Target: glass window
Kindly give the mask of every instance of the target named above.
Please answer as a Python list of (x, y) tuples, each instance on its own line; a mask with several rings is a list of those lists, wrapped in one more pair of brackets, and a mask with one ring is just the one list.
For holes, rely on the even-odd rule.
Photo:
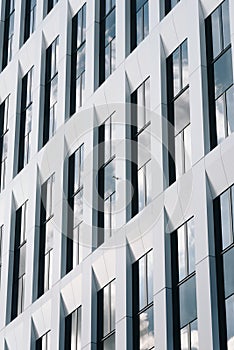
[(167, 79), (168, 89), (168, 131), (171, 135), (171, 124), (174, 124), (174, 142), (168, 142), (169, 156), (169, 184), (173, 183), (178, 178), (191, 168), (191, 126), (190, 122), (189, 83), (188, 56), (188, 48), (187, 39), (167, 58), (167, 69), (168, 75)]
[(210, 110), (210, 140), (212, 148), (223, 141), (228, 136), (233, 132), (233, 118), (230, 118), (230, 109), (234, 102), (233, 89), (232, 90), (233, 81), (232, 52), (230, 34), (229, 7), (229, 1), (225, 0), (217, 8), (206, 20), (207, 59), (208, 71), (209, 106)]
[(134, 348), (145, 349), (154, 349), (154, 328), (153, 305), (153, 251), (151, 250), (145, 255), (136, 262), (133, 266), (133, 293), (136, 293), (135, 287), (137, 282), (138, 286), (138, 292), (135, 298), (133, 298), (134, 302), (133, 308), (133, 312), (135, 320), (135, 325), (139, 328), (133, 333), (139, 335), (139, 339), (134, 339)]
[(45, 145), (48, 140), (53, 136), (56, 128), (57, 101), (58, 81), (58, 58), (59, 40), (58, 36), (47, 49), (46, 52), (46, 62), (45, 85), (45, 90), (44, 115), (43, 138), (43, 145)]
[(11, 321), (15, 318), (23, 311), (24, 305), (25, 276), (26, 270), (25, 266), (26, 254), (26, 223), (27, 201), (16, 211), (15, 228), (14, 244), (13, 267), (13, 280), (12, 289), (11, 312)]
[(86, 4), (84, 4), (77, 14), (73, 17), (72, 22), (72, 44), (71, 67), (71, 81), (70, 90), (71, 88), (70, 95), (70, 115), (76, 112), (78, 107), (82, 106), (83, 102), (85, 83), (85, 60), (86, 38)]
[(65, 338), (64, 349), (71, 350), (81, 350), (81, 324), (82, 320), (81, 318), (82, 314), (82, 310), (81, 305), (80, 307), (67, 316), (65, 320)]
[(227, 332), (227, 348), (228, 350), (232, 350), (233, 349), (234, 339), (234, 326), (233, 328), (234, 322), (234, 295), (232, 295), (225, 301), (226, 313)]
[(99, 85), (102, 84), (105, 79), (114, 71), (115, 67), (115, 54), (116, 56), (115, 47), (115, 38), (116, 34), (115, 23), (116, 19), (115, 18), (115, 1), (105, 0), (100, 3), (100, 46), (99, 51), (100, 49), (99, 62)]
[(103, 322), (102, 327), (98, 321), (98, 331), (99, 337), (98, 341), (101, 347), (108, 350), (113, 348), (115, 348), (115, 319), (116, 297), (116, 285), (114, 280), (106, 286), (100, 291), (97, 293), (99, 294), (98, 301), (99, 305), (98, 306), (98, 320), (102, 318)]
[(233, 81), (232, 72), (232, 61), (231, 48), (225, 52), (214, 64), (214, 70), (215, 90), (215, 95), (216, 99), (218, 97), (226, 90), (232, 85)]
[(232, 294), (234, 294), (234, 277), (233, 273), (234, 255), (234, 249), (230, 249), (223, 255), (223, 259), (224, 277), (224, 284), (225, 298), (229, 297)]
[(51, 335), (49, 330), (48, 332), (41, 337), (42, 338), (37, 339), (36, 344), (36, 350), (50, 350), (51, 348), (51, 343), (50, 339)]
[(6, 0), (5, 4), (6, 4), (5, 8), (4, 29), (3, 40), (2, 61), (2, 68), (3, 70), (10, 61), (11, 61), (12, 57), (12, 46), (14, 34), (14, 21), (15, 9), (15, 5), (13, 0)]
[(6, 172), (7, 155), (8, 145), (8, 118), (9, 100), (9, 96), (1, 103), (0, 108), (0, 189), (1, 191), (5, 188)]
[(197, 317), (196, 302), (196, 281), (195, 276), (191, 277), (187, 281), (180, 285), (179, 290), (180, 310), (180, 325), (182, 329), (185, 325), (189, 323)]

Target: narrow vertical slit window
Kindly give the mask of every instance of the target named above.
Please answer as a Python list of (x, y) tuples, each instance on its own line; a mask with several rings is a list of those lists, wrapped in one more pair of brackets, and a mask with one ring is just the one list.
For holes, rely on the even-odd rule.
[(47, 2), (47, 14), (51, 11), (58, 1), (59, 0), (46, 0)]
[(6, 169), (7, 163), (8, 143), (8, 120), (9, 100), (9, 96), (1, 103), (0, 108), (0, 162), (1, 160), (0, 167), (0, 191), (4, 190), (6, 181)]
[(172, 277), (173, 299), (173, 313), (174, 335), (174, 348), (183, 349), (185, 348), (190, 350), (199, 348), (198, 337), (197, 312), (196, 291), (196, 280), (195, 257), (195, 240), (194, 221), (193, 218), (184, 224), (173, 233), (171, 238), (172, 260)]
[(219, 318), (220, 349), (228, 350), (232, 350), (234, 339), (234, 280), (233, 275), (234, 253), (234, 186), (232, 186), (214, 200), (214, 226), (215, 232), (216, 254), (217, 287), (218, 294)]
[(172, 9), (173, 8), (175, 7), (177, 3), (179, 3), (180, 0), (165, 0), (165, 14), (169, 13)]
[(64, 349), (67, 350), (81, 350), (81, 325), (82, 319), (81, 321), (82, 313), (82, 308), (81, 306), (78, 308), (70, 314), (65, 318), (65, 338)]
[(100, 37), (99, 60), (99, 85), (101, 85), (115, 69), (116, 61), (116, 5), (115, 0), (104, 0), (100, 2)]
[(76, 266), (82, 261), (83, 257), (84, 245), (85, 239), (84, 235), (83, 212), (83, 188), (84, 178), (83, 174), (84, 168), (84, 143), (69, 157), (69, 172), (68, 179), (69, 177), (68, 190), (68, 224), (67, 247), (67, 273)]
[(234, 131), (234, 123), (232, 113), (234, 102), (233, 72), (232, 59), (232, 53), (230, 29), (229, 8), (229, 0), (224, 0), (206, 20), (206, 42), (207, 60), (208, 78), (210, 129), (210, 146), (213, 148), (220, 143)]
[(97, 329), (97, 349), (102, 350), (108, 349), (113, 350), (115, 349), (115, 321), (116, 299), (116, 284), (114, 279), (112, 282), (107, 285), (102, 289), (98, 293), (98, 306)]
[(131, 96), (131, 181), (133, 189), (132, 202), (132, 217), (142, 210), (151, 200), (151, 183), (152, 185), (150, 168), (151, 160), (151, 136), (150, 105), (150, 79), (148, 78), (145, 82), (134, 91)]
[(36, 4), (37, 4), (36, 0), (26, 0), (25, 5), (25, 11), (24, 30), (24, 42), (28, 41), (27, 40), (35, 30), (36, 12)]
[(54, 135), (56, 128), (57, 106), (58, 79), (58, 55), (59, 41), (59, 37), (57, 37), (50, 46), (46, 49), (46, 62), (45, 85), (45, 93), (44, 114), (43, 137), (43, 145), (45, 145), (50, 138)]
[(3, 46), (2, 55), (3, 53), (2, 60), (2, 68), (3, 70), (10, 61), (11, 61), (12, 57), (13, 40), (14, 34), (14, 27), (15, 7), (15, 0), (6, 0), (5, 3), (5, 10), (4, 25)]
[(53, 245), (54, 236), (53, 217), (54, 216), (53, 209), (53, 200), (55, 177), (55, 173), (41, 186), (41, 197), (40, 220), (40, 227), (39, 250), (39, 265), (38, 278), (38, 297), (51, 288), (52, 282)]
[(46, 332), (43, 336), (36, 340), (36, 350), (50, 350), (51, 348), (51, 331)]
[(154, 349), (154, 336), (153, 295), (153, 251), (151, 250), (137, 261), (133, 266), (133, 333), (133, 339), (134, 349), (140, 349), (138, 350), (149, 349)]
[(139, 45), (140, 42), (145, 39), (145, 38), (149, 33), (149, 1), (147, 0), (131, 0), (131, 50), (134, 50), (137, 45)]
[(99, 131), (98, 166), (98, 227), (99, 231), (98, 236), (98, 245), (102, 244), (104, 240), (112, 235), (112, 230), (116, 228), (115, 221), (115, 209), (116, 181), (115, 158), (116, 158), (115, 151), (115, 141), (117, 138), (116, 131), (117, 125), (114, 121), (114, 113), (99, 127)]
[(77, 14), (73, 17), (72, 22), (72, 44), (71, 67), (71, 83), (70, 90), (71, 88), (70, 95), (70, 115), (74, 114), (78, 108), (82, 106), (83, 102), (85, 83), (85, 61), (86, 39), (86, 4), (84, 4)]
[(167, 59), (167, 80), (168, 102), (168, 142), (169, 176), (169, 184), (171, 184), (182, 175), (191, 168), (191, 128), (190, 115), (189, 92), (188, 59), (188, 45), (186, 39)]
[(32, 112), (33, 104), (32, 89), (33, 71), (32, 67), (27, 74), (23, 77), (22, 82), (21, 105), (20, 122), (19, 139), (18, 162), (18, 172), (22, 170), (25, 165), (29, 162), (30, 154), (31, 139), (32, 121)]
[(25, 267), (26, 255), (26, 233), (27, 211), (28, 201), (26, 201), (16, 212), (15, 230), (14, 241), (13, 269), (13, 283), (12, 287), (11, 320), (12, 320), (18, 316), (23, 311), (24, 307), (25, 282), (25, 277), (26, 271)]

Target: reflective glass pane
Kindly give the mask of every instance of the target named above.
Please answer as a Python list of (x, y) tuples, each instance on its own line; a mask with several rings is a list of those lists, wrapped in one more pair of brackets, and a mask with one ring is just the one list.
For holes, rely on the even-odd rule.
[(216, 127), (217, 139), (217, 143), (220, 144), (226, 137), (226, 129), (225, 112), (224, 105), (225, 107), (224, 100), (225, 96), (223, 95), (222, 95), (216, 100), (215, 104), (216, 108)]
[(77, 318), (77, 311), (76, 311), (72, 313), (71, 318), (71, 349), (74, 350), (72, 349), (76, 350), (77, 336), (77, 325), (78, 327), (77, 323), (78, 319)]
[(221, 30), (220, 13), (220, 7), (218, 7), (213, 13), (211, 16), (212, 35), (213, 49), (213, 58), (214, 58), (220, 53), (222, 49), (221, 42), (221, 34), (222, 28)]
[(73, 248), (73, 268), (79, 264), (79, 225), (77, 226), (73, 229), (73, 238), (72, 236), (73, 242), (72, 241)]
[(188, 262), (189, 274), (195, 271), (195, 235), (194, 224), (194, 220), (192, 219), (187, 222), (187, 226), (188, 244)]
[(115, 36), (115, 10), (113, 10), (106, 18), (106, 23), (105, 32), (105, 46), (108, 45)]
[(148, 0), (144, 6), (144, 38), (148, 35), (149, 31), (149, 9)]
[(86, 39), (86, 4), (84, 4), (83, 9), (83, 28), (82, 26), (83, 34), (82, 32), (83, 37), (83, 41), (87, 40)]
[(32, 101), (32, 69), (28, 72), (27, 77), (27, 91), (26, 106), (28, 106)]
[(178, 250), (178, 259), (179, 277), (179, 281), (186, 277), (187, 273), (186, 258), (186, 236), (185, 225), (182, 225), (177, 231)]
[(140, 335), (140, 350), (152, 349), (154, 346), (154, 325), (153, 310), (153, 306), (152, 306), (139, 315), (139, 321), (140, 331), (139, 329)]
[(215, 90), (215, 96), (216, 98), (221, 95), (224, 91), (228, 89), (231, 85), (233, 83), (232, 62), (231, 48), (225, 52), (214, 64), (214, 70)]
[(114, 191), (115, 193), (115, 163), (113, 159), (112, 161), (105, 166), (104, 173), (104, 199), (105, 199), (110, 196)]
[(23, 311), (24, 299), (24, 276), (22, 276), (18, 281), (18, 293), (17, 310), (17, 314), (19, 314)]
[(220, 196), (221, 215), (221, 219), (222, 239), (222, 248), (224, 249), (232, 243), (232, 241), (231, 236), (232, 238), (231, 231), (231, 220), (232, 220), (231, 216), (230, 197), (230, 192), (231, 191), (227, 190)]
[(147, 287), (148, 293), (148, 303), (149, 305), (152, 301), (153, 303), (153, 251), (151, 250), (147, 255), (147, 277), (148, 289)]
[(46, 229), (45, 246), (45, 253), (52, 249), (53, 247), (53, 225), (54, 225), (52, 221), (52, 219), (50, 220), (46, 223)]
[(26, 252), (26, 244), (25, 244), (20, 248), (19, 252), (20, 252), (19, 270), (19, 273), (18, 277), (20, 277), (25, 274), (25, 268)]
[(175, 134), (179, 133), (183, 129), (190, 123), (190, 115), (189, 96), (189, 89), (187, 89), (175, 100), (174, 104), (174, 108), (175, 128)]
[(110, 70), (111, 74), (115, 69), (116, 65), (116, 41), (117, 40), (113, 39), (110, 44), (111, 46), (111, 66)]
[(111, 295), (110, 293), (111, 301), (111, 316), (110, 323), (111, 327), (110, 329), (112, 332), (115, 328), (115, 318), (116, 302), (116, 285), (114, 280), (110, 285), (111, 290), (110, 291)]
[(14, 12), (10, 15), (9, 20), (9, 31), (8, 38), (12, 37), (14, 33), (14, 15), (15, 13)]
[(80, 190), (74, 197), (74, 206), (73, 227), (77, 227), (76, 226), (83, 221), (83, 190)]
[(191, 336), (191, 350), (197, 350), (199, 349), (198, 336), (198, 324), (197, 320), (196, 320), (192, 322), (190, 326)]
[(78, 51), (77, 52), (77, 62), (76, 73), (76, 77), (79, 77), (85, 70), (85, 45), (82, 45)]
[(103, 343), (103, 350), (115, 350), (115, 334), (112, 335), (106, 339)]
[(146, 115), (145, 119), (145, 123), (149, 122), (151, 118), (150, 113), (150, 79), (148, 78), (145, 82), (144, 84), (145, 88), (145, 117)]
[(137, 35), (136, 33), (137, 37), (137, 46), (143, 39), (143, 8), (142, 8), (137, 12), (136, 17), (136, 29)]
[(185, 169), (184, 170), (185, 172), (191, 168), (191, 133), (191, 124), (190, 124), (186, 126), (184, 130), (184, 158), (185, 156), (184, 163), (185, 163), (184, 166)]
[(32, 128), (32, 104), (27, 108), (26, 112), (25, 125), (25, 135), (26, 135), (31, 132)]
[(147, 295), (146, 276), (146, 256), (144, 256), (139, 260), (138, 265), (139, 263), (139, 311), (147, 305)]
[(234, 260), (234, 250), (233, 248), (229, 250), (223, 255), (224, 279), (225, 295), (225, 298), (229, 296), (234, 293), (234, 276), (233, 272)]
[(234, 346), (234, 295), (230, 296), (225, 302), (226, 310), (226, 314), (227, 332), (227, 346), (228, 350), (233, 350)]
[(188, 350), (190, 349), (189, 344), (189, 326), (186, 326), (180, 330), (181, 347), (181, 350)]
[(143, 166), (142, 168), (138, 170), (138, 208), (140, 212), (146, 205), (146, 180), (145, 167)]
[(187, 324), (189, 323), (197, 317), (196, 298), (196, 283), (195, 276), (194, 276), (190, 278), (179, 287), (180, 312), (180, 326), (182, 327)]
[[(109, 197), (105, 200), (104, 205), (104, 226), (105, 230), (109, 230), (111, 227), (111, 205), (110, 201), (111, 197)], [(110, 232), (108, 232), (106, 231), (108, 237), (110, 236)]]
[(184, 143), (183, 132), (182, 130), (175, 138), (175, 156), (176, 174), (176, 178), (178, 179), (184, 172)]
[(111, 65), (110, 60), (111, 56), (110, 49), (111, 49), (110, 44), (106, 46), (105, 51), (105, 78), (107, 78), (111, 73)]
[(106, 14), (109, 13), (110, 9), (111, 11), (112, 5), (111, 0), (104, 0), (105, 2), (105, 6), (106, 4), (105, 8), (105, 12)]
[(52, 79), (51, 83), (50, 96), (50, 107), (51, 107), (57, 102), (57, 98), (58, 84), (58, 75), (57, 75)]
[(138, 136), (138, 140), (137, 144), (138, 148), (138, 168), (141, 168), (146, 162), (150, 160), (151, 156), (151, 129), (149, 125), (148, 127), (141, 132)]
[(227, 0), (223, 2), (222, 7), (222, 16), (223, 34), (223, 41), (224, 41), (223, 45), (224, 47), (222, 48), (226, 48), (229, 45), (231, 41), (230, 34), (230, 29), (229, 12), (229, 4), (228, 0)]
[(152, 200), (153, 188), (153, 179), (152, 168), (152, 164), (149, 160), (145, 166), (146, 178), (146, 202), (147, 206)]
[(82, 90), (81, 92), (82, 88), (82, 75), (80, 76), (76, 79), (76, 109), (79, 108), (82, 104), (82, 94), (81, 96)]
[(105, 123), (104, 126), (104, 131), (105, 149), (105, 154), (104, 161), (108, 161), (111, 157), (111, 126), (112, 128), (111, 122), (111, 118), (108, 118)]
[(76, 350), (81, 350), (81, 324), (82, 320), (81, 317), (82, 315), (81, 310), (82, 312), (81, 307), (79, 307), (77, 311), (77, 321), (78, 325), (77, 326), (77, 345)]
[(179, 92), (181, 89), (181, 79), (180, 62), (180, 48), (179, 48), (175, 50), (172, 56), (173, 74), (173, 80), (174, 92), (174, 96), (176, 96)]
[(82, 41), (82, 10), (80, 10), (77, 15), (77, 48), (81, 45)]
[(3, 144), (2, 156), (2, 160), (6, 159), (7, 158), (8, 144), (8, 133), (4, 135)]
[(183, 88), (189, 83), (189, 79), (188, 62), (188, 47), (187, 40), (181, 45), (182, 57), (182, 86)]
[(137, 90), (137, 124), (138, 130), (142, 129), (146, 123), (145, 112), (145, 87), (143, 83)]
[(147, 0), (136, 0), (136, 9), (137, 11), (143, 6), (146, 1)]
[(233, 131), (234, 133), (234, 120), (233, 116), (234, 106), (234, 86), (231, 87), (231, 88), (227, 90), (226, 95), (226, 103), (227, 113), (228, 131), (228, 135), (230, 135)]
[(105, 336), (111, 331), (110, 326), (111, 326), (110, 323), (110, 285), (107, 285), (103, 290), (103, 336)]

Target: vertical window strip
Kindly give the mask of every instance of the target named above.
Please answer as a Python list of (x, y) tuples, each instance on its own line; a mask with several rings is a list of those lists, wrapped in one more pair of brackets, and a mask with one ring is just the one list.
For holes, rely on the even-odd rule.
[(7, 161), (8, 143), (8, 120), (9, 100), (9, 95), (3, 102), (0, 106), (0, 162), (1, 160), (0, 167), (0, 191), (4, 190), (5, 186), (6, 178), (6, 165)]
[(153, 304), (153, 252), (152, 250), (138, 260), (133, 266), (133, 315), (134, 339), (133, 337), (134, 348), (139, 349), (154, 349), (154, 327)]
[(58, 78), (58, 57), (59, 37), (57, 37), (50, 46), (46, 49), (46, 66), (45, 89), (45, 100), (44, 119), (43, 142), (44, 146), (48, 140), (54, 135), (56, 128), (57, 103)]
[(16, 212), (15, 234), (14, 241), (14, 246), (13, 269), (13, 274), (12, 295), (12, 299), (11, 320), (12, 320), (23, 311), (24, 307), (25, 278), (26, 270), (25, 271), (26, 249), (26, 220), (28, 201), (26, 201)]
[(116, 182), (115, 157), (116, 157), (115, 152), (116, 126), (114, 121), (113, 113), (99, 128), (99, 146), (98, 165), (99, 169), (98, 176), (98, 193), (99, 197), (98, 210), (98, 215), (99, 241), (98, 245), (102, 244), (106, 238), (111, 236), (112, 231), (115, 227), (114, 211), (115, 205)]
[(84, 177), (83, 179), (84, 163), (84, 143), (69, 158), (69, 167), (68, 200), (68, 225), (67, 248), (67, 265), (66, 270), (68, 272), (78, 264), (82, 261), (84, 245), (82, 233), (83, 225), (83, 185)]
[(12, 57), (12, 50), (14, 31), (14, 23), (15, 7), (14, 0), (6, 0), (5, 5), (5, 12), (4, 27), (3, 48), (3, 50), (2, 69), (4, 69), (9, 62), (11, 61)]
[(131, 0), (131, 50), (134, 50), (136, 46), (140, 44), (141, 41), (145, 39), (149, 32), (149, 1), (147, 0), (137, 1), (139, 0)]
[(80, 306), (74, 311), (65, 318), (65, 342), (64, 347), (65, 349), (74, 350), (81, 350), (81, 326), (82, 318), (81, 320), (82, 314), (82, 307)]
[(98, 349), (104, 349), (108, 348), (112, 349), (115, 348), (115, 320), (116, 298), (116, 293), (115, 291), (116, 287), (116, 283), (114, 279), (112, 282), (111, 282), (98, 292), (98, 302), (97, 333)]
[(20, 127), (19, 142), (18, 165), (18, 172), (28, 163), (30, 155), (30, 151), (31, 137), (30, 137), (32, 126), (31, 128), (32, 120), (32, 103), (33, 105), (32, 96), (32, 84), (33, 68), (31, 68), (29, 72), (23, 77), (22, 82), (21, 106)]
[[(169, 184), (171, 184), (191, 168), (191, 130), (190, 115), (188, 69), (188, 48), (187, 39), (167, 58), (167, 75), (168, 97), (168, 138), (169, 160)], [(174, 129), (173, 131), (172, 125)]]
[(35, 27), (36, 13), (36, 4), (37, 4), (36, 0), (26, 0), (25, 7), (25, 13), (24, 32), (24, 42), (28, 41), (27, 40), (34, 31)]
[(50, 350), (51, 348), (51, 331), (48, 331), (48, 332), (38, 339), (36, 341), (36, 350)]
[(115, 36), (116, 38), (116, 13), (115, 9), (116, 5), (114, 1), (105, 0), (100, 2), (100, 32), (99, 65), (99, 85), (101, 85), (115, 69), (116, 57)]
[(71, 83), (70, 90), (71, 88), (70, 97), (70, 115), (74, 114), (78, 108), (82, 106), (83, 102), (85, 83), (85, 59), (86, 37), (86, 4), (84, 4), (77, 14), (76, 14), (72, 20), (72, 44), (71, 67)]
[(198, 348), (197, 310), (196, 303), (196, 288), (195, 265), (195, 243), (194, 222), (192, 218), (180, 227), (172, 236), (171, 244), (172, 254), (172, 272), (173, 294), (173, 308), (174, 330), (174, 347), (193, 349), (193, 347)]
[(38, 284), (38, 297), (40, 297), (43, 293), (51, 288), (52, 282), (52, 270), (53, 248), (53, 239), (54, 233), (53, 224), (52, 220), (54, 215), (53, 212), (53, 200), (54, 190), (55, 174), (52, 174), (48, 180), (42, 185), (41, 190), (41, 214), (40, 212), (41, 219), (40, 228), (39, 251), (39, 261)]
[(229, 0), (224, 0), (206, 20), (206, 35), (207, 55), (208, 77), (209, 103), (210, 127), (210, 143), (212, 148), (219, 144), (234, 131), (234, 124), (232, 120), (232, 115), (231, 111), (234, 98), (233, 75), (232, 57), (229, 12)]

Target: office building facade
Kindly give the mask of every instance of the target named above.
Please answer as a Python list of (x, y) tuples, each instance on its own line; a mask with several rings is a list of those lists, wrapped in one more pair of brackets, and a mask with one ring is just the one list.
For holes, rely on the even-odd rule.
[(234, 280), (232, 268), (234, 261), (234, 176), (233, 154), (234, 146), (234, 53), (234, 0), (0, 0), (0, 249), (0, 349), (7, 350), (82, 350), (111, 350), (234, 349)]

